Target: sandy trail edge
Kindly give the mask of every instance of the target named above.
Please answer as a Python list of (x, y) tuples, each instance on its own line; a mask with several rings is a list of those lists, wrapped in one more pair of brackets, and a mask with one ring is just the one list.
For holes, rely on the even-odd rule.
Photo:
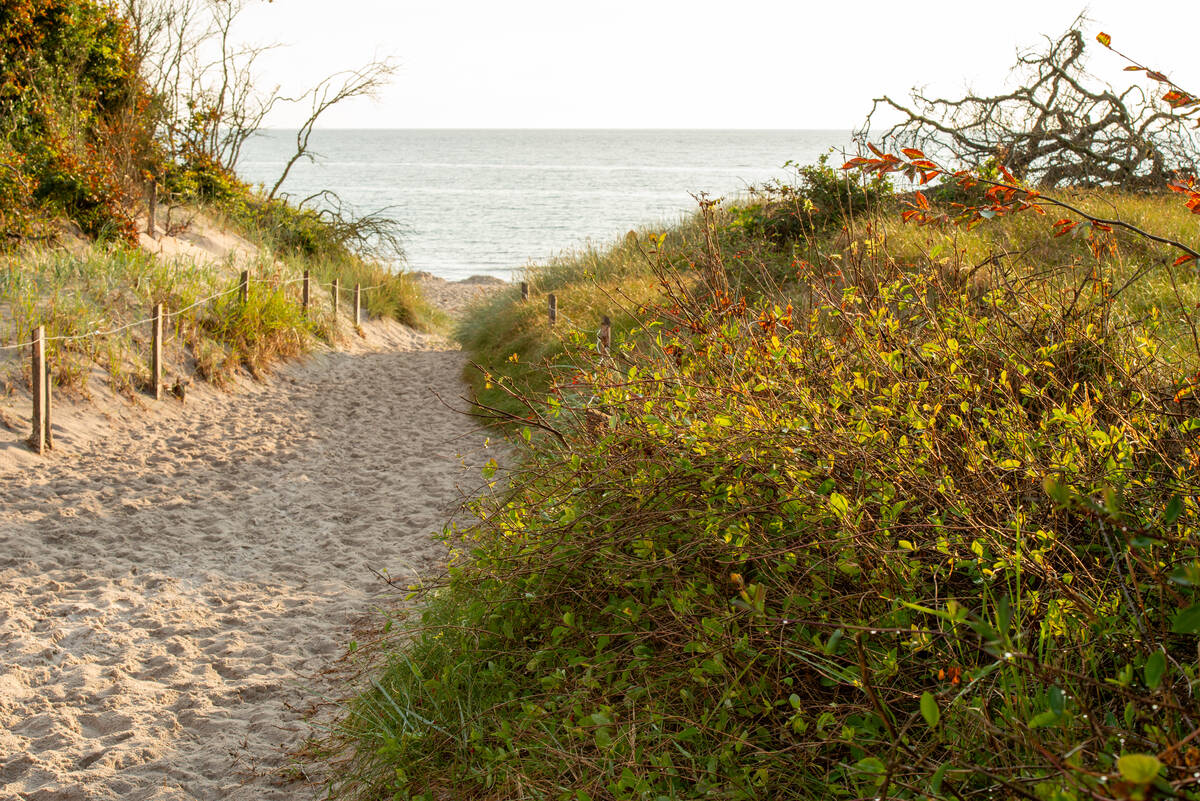
[(437, 340), (405, 332), (355, 352), (323, 353), (235, 394), (206, 393), (199, 401), (128, 424), (115, 425), (71, 454), (8, 471), (0, 498), (0, 799), (294, 799), (316, 795), (301, 782), (286, 782), (286, 750), (304, 736), (303, 703), (326, 690), (317, 674), (347, 646), (352, 624), (380, 600), (381, 586), (368, 567), (400, 575), (437, 566), (445, 554), (431, 537), (479, 481), (478, 469), (490, 456), (485, 433), (441, 404), (460, 395), (463, 355)]

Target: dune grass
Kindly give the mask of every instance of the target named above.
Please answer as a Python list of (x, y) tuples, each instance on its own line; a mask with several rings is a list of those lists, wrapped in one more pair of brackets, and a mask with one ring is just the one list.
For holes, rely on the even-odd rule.
[[(663, 232), (649, 229), (636, 233), (605, 249), (590, 248), (526, 270), (508, 288), (491, 294), (473, 313), (462, 318), (454, 334), (473, 360), (463, 373), (479, 401), (500, 414), (522, 419), (531, 411), (513, 392), (544, 394), (553, 382), (553, 372), (569, 368), (558, 364), (573, 343), (592, 341), (604, 315), (611, 318), (614, 340), (619, 342), (636, 323), (636, 309), (658, 297), (658, 281), (649, 270), (645, 248), (651, 240), (681, 255), (694, 245), (700, 232), (695, 224), (687, 223)], [(559, 324), (553, 329), (548, 324), (548, 295), (556, 295)], [(529, 298), (522, 300), (520, 282), (528, 284)]]
[[(382, 263), (356, 254), (342, 229), (319, 215), (294, 208), (281, 201), (266, 201), (231, 178), (221, 201), (201, 205), (198, 211), (221, 227), (239, 232), (261, 251), (250, 267), (250, 292), (245, 304), (234, 294), (196, 303), (235, 287), (237, 270), (228, 264), (197, 265), (184, 259), (161, 259), (119, 243), (96, 243), (76, 253), (64, 249), (24, 247), (3, 256), (0, 262), (0, 345), (28, 341), (35, 326), (45, 325), (57, 385), (66, 392), (86, 396), (93, 365), (106, 371), (110, 388), (129, 396), (148, 385), (148, 325), (125, 328), (129, 323), (147, 318), (154, 303), (163, 303), (168, 313), (167, 365), (181, 379), (193, 375), (221, 385), (242, 369), (258, 377), (275, 362), (305, 352), (317, 341), (335, 342), (338, 335), (328, 300), (333, 280), (340, 280), (343, 317), (351, 307), (355, 284), (362, 285), (366, 317), (389, 318), (425, 331), (444, 323), (407, 272), (393, 272)], [(313, 298), (308, 314), (302, 313), (300, 279), (306, 270), (313, 279)], [(8, 368), (10, 378), (28, 382), (28, 366), (15, 361)], [(102, 337), (85, 335), (119, 329)]]
[[(7, 256), (0, 263), (0, 308), (6, 311), (0, 330), (0, 346), (27, 342), (38, 324), (45, 327), (56, 386), (70, 394), (86, 396), (93, 365), (105, 370), (111, 389), (130, 396), (149, 384), (149, 324), (126, 327), (151, 316), (153, 305), (163, 303), (166, 310), (165, 357), (168, 370), (181, 379), (196, 375), (222, 385), (243, 368), (256, 375), (266, 372), (274, 362), (306, 351), (318, 339), (332, 339), (332, 315), (315, 308), (306, 316), (301, 313), (295, 275), (268, 259), (254, 264), (247, 302), (242, 304), (234, 290), (238, 281), (231, 271), (221, 265), (199, 265), (183, 260), (161, 259), (125, 246), (95, 247), (78, 254), (60, 250), (32, 250)], [(27, 381), (28, 364), (14, 358), (10, 363), (9, 373)], [(201, 303), (218, 292), (226, 295)]]
[[(299, 273), (307, 269), (327, 290), (335, 279), (339, 280), (344, 291), (351, 293), (355, 284), (374, 288), (363, 296), (364, 310), (371, 317), (392, 319), (420, 330), (430, 330), (443, 326), (446, 322), (424, 298), (411, 274), (402, 268), (403, 256), (396, 222), (373, 215), (357, 218), (321, 212), (311, 208), (298, 208), (281, 199), (266, 198), (257, 190), (224, 173), (205, 176), (218, 187), (203, 195), (189, 195), (223, 225), (238, 232), (265, 251), (286, 262)], [(192, 186), (196, 181), (179, 178), (181, 190)]]

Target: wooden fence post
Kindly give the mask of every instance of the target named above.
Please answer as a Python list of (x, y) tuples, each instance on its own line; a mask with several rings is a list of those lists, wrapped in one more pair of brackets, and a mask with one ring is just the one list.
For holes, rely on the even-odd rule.
[(148, 216), (146, 233), (151, 237), (155, 236), (156, 217), (157, 207), (157, 185), (155, 181), (151, 181), (148, 190)]
[(248, 271), (242, 271), (240, 278), (239, 291), (239, 300), (244, 306), (248, 301), (249, 275)]
[(605, 356), (610, 353), (611, 345), (611, 320), (608, 315), (604, 315), (597, 335), (597, 345), (599, 354)]
[(337, 318), (339, 311), (340, 287), (340, 279), (334, 278), (332, 286), (332, 307), (334, 319), (334, 325), (336, 326), (337, 322)]
[(529, 297), (529, 287), (527, 282), (521, 282), (520, 284), (521, 296), (523, 301), (527, 301)]
[(555, 294), (552, 293), (548, 295), (548, 312), (549, 324), (552, 326), (556, 324), (557, 316), (557, 300)]
[(44, 401), (43, 427), (46, 450), (52, 450), (54, 446), (52, 427), (53, 399), (51, 369), (48, 351), (44, 346), (45, 360), (44, 358), (45, 367), (43, 375), (44, 386), (43, 395)]
[(158, 303), (153, 307), (152, 321), (151, 392), (156, 401), (162, 399), (162, 356), (163, 334), (163, 303)]
[(354, 319), (356, 328), (361, 326), (361, 285), (356, 282), (354, 290)]
[(305, 270), (303, 274), (302, 293), (302, 310), (306, 315), (309, 306), (311, 297), (310, 276), (310, 270)]
[(32, 432), (28, 441), (31, 448), (38, 454), (43, 454), (47, 450), (46, 433), (48, 426), (46, 420), (48, 412), (45, 395), (46, 386), (45, 333), (43, 326), (38, 326), (35, 331), (31, 351), (32, 424)]

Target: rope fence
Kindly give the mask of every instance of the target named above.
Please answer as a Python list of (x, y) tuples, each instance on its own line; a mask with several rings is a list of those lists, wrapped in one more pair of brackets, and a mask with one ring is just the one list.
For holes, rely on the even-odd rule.
[[(51, 425), (52, 399), (52, 378), (48, 349), (49, 343), (63, 343), (93, 338), (108, 337), (148, 323), (151, 328), (151, 378), (149, 393), (156, 400), (161, 400), (163, 388), (163, 324), (172, 317), (177, 317), (204, 304), (236, 293), (243, 305), (249, 302), (250, 271), (242, 271), (237, 284), (232, 288), (215, 293), (176, 310), (167, 310), (162, 303), (155, 304), (151, 316), (104, 330), (95, 330), (80, 334), (46, 337), (44, 325), (38, 325), (29, 341), (0, 346), (0, 352), (29, 348), (31, 355), (32, 415), (32, 433), (27, 442), (33, 451), (43, 455), (53, 448), (53, 435)], [(331, 289), (331, 302), (335, 325), (339, 314), (341, 282), (337, 277), (328, 286), (312, 280), (308, 270), (301, 277), (282, 282), (264, 281), (276, 289), (302, 283), (301, 308), (306, 315), (311, 304), (313, 284)], [(385, 282), (366, 287), (355, 283), (353, 291), (353, 318), (356, 329), (362, 325), (362, 294), (385, 287)]]
[[(242, 304), (248, 303), (251, 278), (248, 271), (243, 271), (234, 287), (197, 300), (177, 310), (169, 310), (161, 303), (155, 304), (152, 314), (148, 317), (104, 330), (95, 330), (81, 334), (47, 337), (44, 325), (37, 325), (32, 340), (0, 347), (0, 351), (31, 349), (32, 433), (27, 442), (36, 453), (44, 454), (53, 448), (51, 421), (53, 384), (48, 354), (48, 344), (56, 342), (60, 343), (111, 336), (142, 325), (151, 325), (151, 377), (149, 394), (159, 401), (163, 393), (163, 351), (165, 322), (207, 303), (237, 293)], [(311, 304), (313, 286), (328, 286), (335, 325), (339, 315), (342, 290), (341, 279), (335, 278), (329, 285), (313, 282), (307, 269), (301, 277), (282, 282), (261, 281), (278, 289), (302, 283), (300, 306), (306, 315)], [(385, 282), (365, 287), (355, 283), (353, 290), (353, 319), (356, 329), (362, 325), (362, 294), (385, 287)], [(611, 318), (604, 314), (596, 338), (597, 349), (602, 356), (611, 354)], [(549, 292), (546, 296), (548, 323), (553, 327), (561, 320), (573, 326), (569, 317), (560, 314), (556, 295)], [(530, 300), (529, 283), (521, 282), (520, 287), (522, 301)]]

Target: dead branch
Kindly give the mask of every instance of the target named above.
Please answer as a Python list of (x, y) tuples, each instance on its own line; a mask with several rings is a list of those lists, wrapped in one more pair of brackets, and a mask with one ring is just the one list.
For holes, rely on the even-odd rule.
[(266, 197), (273, 198), (297, 161), (303, 158), (312, 161), (316, 155), (309, 149), (309, 141), (314, 127), (321, 116), (333, 106), (355, 97), (372, 97), (389, 82), (397, 67), (388, 59), (376, 59), (358, 69), (337, 73), (328, 77), (296, 101), (307, 99), (312, 103), (310, 113), (296, 133), (296, 150), (285, 166), (280, 176)]
[(970, 168), (999, 163), (1023, 180), (1039, 186), (1115, 186), (1135, 190), (1162, 189), (1177, 171), (1195, 172), (1200, 153), (1189, 125), (1168, 109), (1159, 107), (1136, 85), (1118, 93), (1108, 86), (1093, 88), (1084, 67), (1085, 42), (1080, 19), (1055, 41), (1047, 38), (1045, 48), (1022, 52), (1014, 69), (1015, 90), (993, 96), (970, 93), (959, 99), (931, 97), (914, 88), (909, 101), (901, 102), (886, 96), (875, 99), (861, 134), (869, 130), (872, 118), (884, 107), (900, 112), (906, 118), (883, 134), (882, 140), (888, 147), (918, 147), (938, 159)]

